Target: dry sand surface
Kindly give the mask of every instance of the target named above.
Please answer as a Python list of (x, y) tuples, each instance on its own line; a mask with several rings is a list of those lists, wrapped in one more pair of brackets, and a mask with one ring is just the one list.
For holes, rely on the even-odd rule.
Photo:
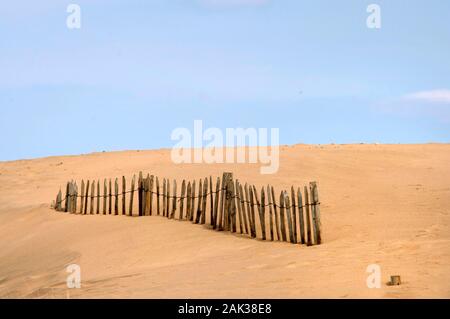
[[(65, 156), (0, 163), (0, 297), (51, 298), (143, 297), (158, 298), (321, 298), (387, 298), (450, 297), (450, 144), (428, 144), (424, 145), (298, 145), (281, 147), (280, 169), (276, 175), (259, 175), (260, 164), (218, 165), (174, 165), (167, 150), (110, 152), (76, 156)], [(279, 190), (295, 185), (302, 186), (313, 180), (318, 182), (321, 205), (323, 245), (311, 247), (250, 239), (240, 235), (213, 231), (203, 226), (154, 216), (133, 218), (123, 216), (77, 215), (56, 212), (49, 207), (58, 190), (69, 179), (102, 179), (106, 177), (130, 176), (140, 171), (179, 180), (221, 175), (223, 171), (233, 171), (234, 177), (260, 187), (269, 183)], [(72, 263), (81, 265), (82, 288), (66, 289), (66, 266)], [(371, 264), (381, 265), (383, 283), (381, 289), (368, 289), (366, 267)], [(402, 276), (403, 285), (392, 287), (385, 284), (391, 274)]]

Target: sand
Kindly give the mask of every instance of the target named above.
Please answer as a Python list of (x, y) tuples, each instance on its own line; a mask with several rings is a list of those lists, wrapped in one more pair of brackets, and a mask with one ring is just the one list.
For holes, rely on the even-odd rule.
[[(422, 145), (298, 145), (281, 147), (280, 169), (276, 175), (260, 175), (258, 164), (213, 165), (191, 164), (176, 165), (170, 161), (170, 150), (130, 151), (44, 158), (0, 163), (0, 298), (415, 298), (450, 298), (450, 144), (427, 144)], [(86, 216), (57, 213), (49, 207), (58, 190), (69, 179), (85, 179), (130, 176), (140, 170), (164, 177), (180, 179), (222, 176), (222, 171), (232, 171), (235, 177), (260, 187), (269, 183), (279, 190), (295, 185), (302, 186), (314, 180), (318, 183), (321, 206), (323, 245), (311, 247), (249, 239), (240, 235), (213, 231), (203, 226), (154, 216), (137, 218), (118, 216)], [(67, 289), (66, 284), (66, 266), (73, 263), (81, 265), (81, 289)], [(367, 288), (367, 266), (376, 263), (381, 267), (382, 286), (374, 289)], [(401, 275), (402, 285), (393, 287), (385, 285), (391, 275)]]

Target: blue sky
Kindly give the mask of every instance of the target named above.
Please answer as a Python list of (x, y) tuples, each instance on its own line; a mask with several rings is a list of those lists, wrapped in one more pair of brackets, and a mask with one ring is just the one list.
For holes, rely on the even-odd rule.
[[(54, 0), (28, 1), (16, 0), (0, 4), (0, 160), (113, 150), (170, 147), (176, 143), (169, 138), (176, 127), (192, 128), (194, 119), (202, 119), (204, 127), (279, 127), (281, 144), (306, 143), (405, 143), (450, 142), (450, 2), (445, 0), (415, 1), (367, 1), (357, 0), (335, 1), (216, 0), (116, 1), (68, 1)], [(372, 2), (381, 6), (381, 29), (370, 29), (366, 27), (367, 7)], [(81, 29), (66, 28), (67, 7), (71, 2), (81, 6)]]

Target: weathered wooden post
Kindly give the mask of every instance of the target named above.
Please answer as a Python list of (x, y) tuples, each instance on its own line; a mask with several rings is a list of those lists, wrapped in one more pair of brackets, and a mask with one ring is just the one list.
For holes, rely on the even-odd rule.
[(307, 238), (307, 246), (311, 246), (312, 245), (311, 230), (311, 226), (310, 213), (308, 189), (305, 185), (304, 188), (305, 204), (306, 216), (306, 220)]
[(186, 184), (184, 178), (181, 186), (180, 203), (180, 209), (179, 220), (183, 220), (183, 219), (184, 201), (186, 189)]
[(107, 183), (106, 179), (104, 179), (103, 196), (103, 215), (106, 215), (107, 211)]
[(86, 185), (85, 201), (84, 206), (85, 204), (84, 210), (84, 214), (87, 214), (88, 206), (89, 190), (90, 185), (90, 181), (88, 179)]
[(172, 211), (170, 217), (172, 219), (176, 218), (175, 217), (177, 205), (177, 184), (175, 179), (174, 178), (173, 185), (173, 194), (172, 207)]
[(112, 212), (112, 182), (110, 178), (109, 181), (109, 195), (108, 193), (109, 199), (109, 213), (111, 216)]
[(83, 214), (84, 212), (84, 199), (85, 189), (85, 185), (84, 180), (82, 180), (81, 185), (80, 207), (80, 214)]
[(299, 216), (300, 236), (300, 240), (301, 244), (305, 244), (305, 227), (304, 223), (303, 206), (302, 195), (300, 189), (300, 187), (299, 186), (297, 191), (298, 203)]
[(143, 176), (142, 171), (139, 172), (138, 187), (138, 215), (141, 216), (142, 216), (143, 210)]
[(196, 215), (194, 219), (194, 223), (197, 224), (201, 221), (200, 220), (202, 213), (202, 196), (203, 186), (202, 179), (200, 179), (199, 184), (198, 196), (197, 207)]
[(151, 195), (150, 188), (150, 176), (148, 173), (147, 177), (144, 182), (145, 201), (144, 215), (146, 216), (150, 215), (150, 206), (151, 204), (150, 199)]
[(169, 179), (167, 179), (166, 192), (166, 217), (169, 218), (170, 204), (170, 183)]
[(118, 197), (119, 189), (118, 180), (116, 177), (115, 182), (114, 191), (115, 199), (114, 210), (114, 214), (117, 215), (119, 214), (119, 201)]
[(130, 197), (129, 212), (129, 216), (133, 216), (133, 203), (134, 199), (135, 183), (136, 176), (134, 175), (133, 175), (131, 183)]
[(252, 238), (256, 238), (256, 226), (255, 226), (253, 202), (252, 190), (250, 187), (250, 193), (247, 183), (246, 183), (244, 187), (246, 197), (247, 211), (249, 219), (250, 233)]
[(216, 229), (218, 227), (217, 223), (218, 215), (220, 192), (220, 177), (217, 177), (216, 185), (216, 189), (214, 206), (213, 217), (211, 223), (213, 227), (213, 229)]
[(126, 215), (126, 181), (125, 176), (122, 176), (122, 215)]
[(280, 196), (280, 222), (282, 239), (283, 241), (287, 241), (285, 223), (284, 213), (285, 207), (285, 198), (284, 193), (285, 192), (281, 191)]
[(289, 235), (290, 241), (291, 243), (295, 243), (293, 227), (292, 221), (291, 210), (291, 206), (289, 197), (286, 191), (284, 191), (285, 203), (286, 215), (288, 223)]
[(65, 206), (64, 212), (68, 212), (69, 211), (69, 207), (70, 203), (69, 205), (70, 191), (70, 182), (67, 182), (66, 185)]
[(210, 198), (210, 225), (213, 226), (214, 218), (213, 213), (214, 209), (213, 194), (213, 189), (212, 176), (210, 176), (209, 179)]
[(97, 180), (97, 199), (96, 214), (99, 214), (100, 212), (100, 196), (101, 198), (100, 191), (100, 182), (101, 181)]
[(94, 214), (94, 205), (95, 189), (95, 182), (93, 179), (92, 184), (91, 190), (90, 205), (90, 213), (91, 215)]
[(151, 175), (150, 178), (149, 191), (150, 195), (149, 212), (150, 216), (152, 215), (153, 203), (153, 191), (154, 179), (154, 175)]
[(162, 195), (163, 193), (162, 208), (162, 214), (164, 218), (166, 215), (166, 180), (164, 177), (163, 182), (163, 190)]
[(228, 186), (230, 189), (230, 215), (229, 213), (230, 219), (230, 230), (235, 233), (237, 229), (236, 227), (237, 221), (236, 207), (235, 200), (236, 199), (235, 192), (235, 188), (234, 183), (231, 179), (231, 184), (230, 182)]
[(312, 208), (313, 225), (314, 229), (315, 244), (320, 246), (321, 242), (321, 233), (320, 226), (321, 228), (320, 217), (320, 213), (319, 200), (317, 186), (316, 182), (310, 182), (310, 192)]
[(196, 181), (194, 180), (191, 186), (191, 210), (189, 216), (189, 221), (193, 221), (194, 217), (195, 207), (195, 201), (196, 195), (195, 197), (196, 185)]
[(156, 177), (156, 192), (157, 208), (157, 214), (159, 217), (160, 213), (160, 189), (159, 180), (157, 176)]
[(239, 229), (241, 234), (245, 233), (244, 232), (244, 224), (242, 211), (241, 204), (240, 188), (238, 187), (240, 186), (239, 181), (240, 180), (236, 179), (235, 184), (235, 195), (237, 203), (237, 208), (239, 219)]
[(267, 193), (269, 210), (269, 214), (270, 232), (270, 240), (272, 241), (274, 240), (273, 223), (273, 214), (272, 209), (273, 203), (272, 203), (270, 187), (271, 186), (267, 185)]
[(188, 182), (187, 189), (187, 193), (186, 210), (186, 220), (190, 220), (190, 216), (191, 208), (190, 210), (191, 204), (191, 194), (192, 190), (191, 189), (191, 184), (189, 180)]
[(201, 218), (200, 222), (201, 224), (205, 224), (206, 220), (206, 209), (207, 201), (208, 183), (208, 179), (206, 178), (205, 177), (203, 185), (202, 210)]
[(249, 216), (250, 212), (247, 212), (246, 207), (247, 207), (244, 195), (243, 187), (242, 184), (239, 184), (239, 188), (240, 204), (243, 216), (243, 218), (245, 233), (249, 235), (251, 234), (251, 229), (250, 231), (251, 225), (249, 220)]

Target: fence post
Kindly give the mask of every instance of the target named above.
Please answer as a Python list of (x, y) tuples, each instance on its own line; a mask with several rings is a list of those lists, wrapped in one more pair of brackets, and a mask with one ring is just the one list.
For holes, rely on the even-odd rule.
[(129, 210), (129, 216), (133, 216), (133, 203), (134, 199), (135, 183), (135, 175), (133, 175), (131, 183), (130, 201)]
[(307, 246), (311, 246), (312, 245), (311, 230), (310, 210), (309, 205), (309, 201), (308, 190), (306, 186), (304, 186), (305, 205), (306, 216), (306, 220), (307, 238)]
[(216, 192), (215, 197), (214, 208), (213, 217), (211, 223), (213, 227), (214, 230), (215, 228), (216, 230), (217, 226), (218, 211), (219, 205), (218, 207), (220, 195), (220, 177), (217, 177), (216, 186)]
[(163, 182), (163, 197), (162, 206), (163, 204), (162, 209), (163, 207), (162, 211), (162, 214), (164, 218), (166, 215), (166, 180), (164, 177)]
[(315, 241), (316, 245), (320, 245), (321, 243), (321, 234), (320, 225), (321, 227), (320, 218), (320, 213), (319, 200), (317, 187), (317, 183), (315, 182), (310, 182), (310, 192), (312, 208), (312, 212), (315, 237)]
[(269, 210), (269, 214), (270, 232), (270, 240), (272, 241), (274, 240), (273, 223), (273, 216), (272, 207), (273, 205), (271, 197), (270, 187), (271, 186), (267, 185), (267, 194)]
[(187, 191), (187, 195), (186, 212), (186, 220), (189, 220), (190, 218), (191, 196), (191, 184), (189, 180), (188, 182)]
[(118, 180), (116, 177), (115, 182), (115, 190), (114, 192), (115, 196), (114, 213), (116, 215), (120, 214), (119, 213), (119, 206), (118, 193), (119, 191)]
[(195, 195), (196, 185), (196, 181), (194, 180), (191, 186), (191, 210), (189, 216), (189, 221), (193, 221), (195, 209)]
[(169, 179), (167, 179), (166, 186), (166, 217), (169, 218), (170, 202), (170, 183)]
[(300, 189), (300, 187), (299, 186), (297, 191), (298, 205), (299, 216), (300, 236), (300, 242), (301, 244), (305, 244), (305, 228), (304, 223), (303, 208), (302, 195)]
[(213, 189), (212, 176), (210, 176), (209, 179), (210, 198), (210, 225), (213, 226), (214, 219), (213, 215), (214, 207), (213, 197), (214, 199), (213, 193)]
[(99, 214), (100, 212), (100, 183), (98, 179), (97, 182), (97, 199), (96, 214)]
[(111, 216), (112, 212), (112, 182), (110, 178), (109, 180), (109, 213)]
[(142, 171), (139, 172), (138, 187), (138, 208), (139, 216), (142, 216), (143, 204), (143, 197), (142, 199), (143, 193), (143, 178)]
[(150, 195), (149, 212), (150, 216), (152, 215), (153, 199), (153, 189), (154, 179), (154, 175), (152, 175), (150, 176), (150, 180), (149, 191)]
[(186, 189), (186, 184), (184, 178), (181, 186), (180, 203), (180, 209), (179, 220), (183, 220), (184, 201), (184, 200)]
[(280, 222), (282, 239), (283, 241), (287, 241), (286, 234), (285, 221), (284, 217), (285, 201), (284, 193), (285, 192), (281, 191), (280, 196)]
[(84, 206), (85, 204), (84, 210), (84, 214), (87, 214), (88, 206), (89, 190), (90, 185), (90, 181), (88, 179), (86, 185), (85, 201)]
[(85, 189), (85, 185), (84, 180), (82, 180), (81, 185), (80, 206), (80, 214), (83, 214), (84, 210), (84, 199)]
[(69, 207), (69, 203), (70, 189), (69, 190), (70, 186), (70, 183), (68, 182), (67, 181), (66, 186), (65, 201), (65, 205), (64, 212), (68, 212)]
[(94, 205), (95, 189), (95, 182), (93, 179), (92, 183), (91, 192), (90, 209), (90, 213), (91, 215), (94, 214)]
[(159, 217), (160, 213), (160, 189), (159, 180), (157, 176), (156, 177), (156, 191), (157, 207), (157, 214)]
[(177, 197), (177, 184), (175, 179), (174, 178), (173, 185), (173, 194), (172, 207), (172, 211), (170, 215), (170, 219), (174, 219), (175, 217), (176, 210), (177, 206), (177, 201), (176, 203)]
[(200, 222), (200, 218), (202, 214), (202, 194), (203, 188), (202, 179), (200, 179), (199, 183), (198, 198), (196, 215), (194, 221), (195, 224), (197, 224)]
[(241, 205), (241, 197), (239, 191), (240, 191), (239, 186), (240, 186), (239, 181), (240, 180), (236, 179), (235, 184), (235, 198), (237, 202), (237, 208), (239, 219), (239, 229), (241, 234), (245, 233), (244, 232), (244, 230), (243, 223), (244, 225), (243, 218), (243, 217)]
[(293, 229), (291, 213), (291, 206), (289, 197), (286, 191), (284, 191), (285, 203), (286, 215), (288, 223), (289, 235), (290, 241), (291, 243), (295, 243), (294, 237), (293, 234)]
[(125, 176), (122, 176), (122, 215), (126, 215), (126, 180)]
[(283, 240), (282, 239), (280, 232), (280, 227), (279, 218), (277, 210), (276, 198), (275, 195), (274, 188), (275, 187), (271, 186), (271, 197), (273, 202), (273, 206), (275, 218), (275, 225), (277, 237), (278, 242), (279, 241)]
[(297, 223), (296, 212), (295, 193), (293, 186), (291, 186), (291, 191), (292, 209), (292, 223), (293, 231), (294, 243), (297, 243)]
[(106, 215), (107, 209), (107, 183), (106, 179), (104, 179), (103, 196), (103, 215)]
[(202, 211), (200, 223), (203, 224), (205, 224), (206, 220), (206, 209), (207, 201), (208, 183), (208, 179), (206, 178), (205, 177), (203, 185), (202, 208), (201, 212)]
[(143, 215), (145, 216), (149, 215), (150, 196), (150, 190), (149, 192), (150, 184), (150, 175), (148, 174), (144, 181), (144, 198), (145, 196), (144, 204), (145, 202), (144, 206)]
[(256, 238), (256, 218), (254, 205), (255, 205), (254, 199), (254, 195), (256, 195), (257, 194), (253, 194), (253, 190), (251, 186), (249, 187), (250, 201), (251, 216), (252, 222), (252, 237), (255, 238)]
[(228, 184), (229, 191), (230, 195), (230, 211), (229, 218), (230, 222), (229, 225), (230, 231), (231, 231), (235, 233), (236, 231), (236, 225), (237, 221), (236, 210), (235, 200), (236, 200), (235, 192), (235, 188), (233, 180), (231, 180)]
[(248, 214), (251, 212), (246, 212), (246, 206), (247, 206), (245, 202), (244, 192), (243, 189), (242, 184), (239, 184), (239, 188), (240, 204), (242, 212), (243, 217), (244, 227), (245, 233), (251, 235), (250, 226), (251, 228), (250, 223), (248, 220)]

